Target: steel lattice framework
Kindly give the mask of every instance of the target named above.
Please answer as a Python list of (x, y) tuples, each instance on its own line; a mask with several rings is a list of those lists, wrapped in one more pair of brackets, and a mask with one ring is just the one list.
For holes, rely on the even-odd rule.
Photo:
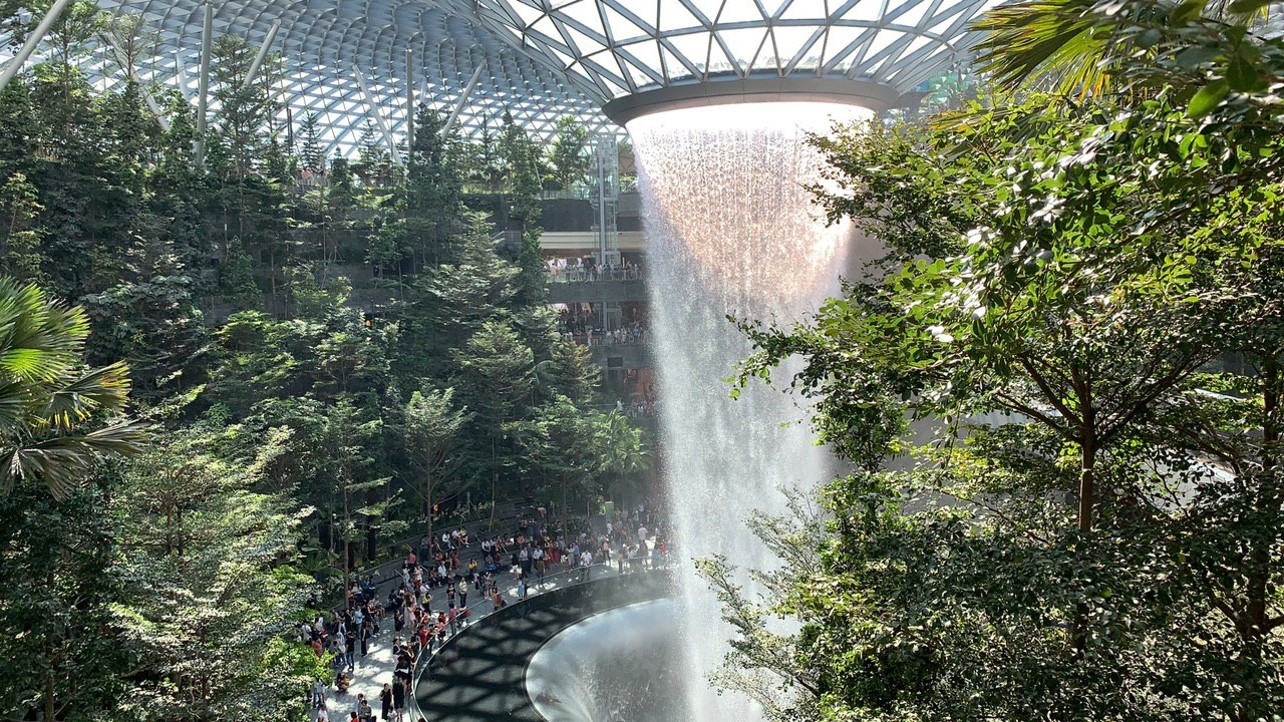
[[(331, 150), (351, 151), (366, 122), (377, 113), (395, 138), (403, 138), (407, 128), (406, 93), (408, 75), (418, 100), (450, 112), (459, 104), (461, 130), (474, 136), (508, 110), (531, 131), (547, 136), (559, 116), (578, 115), (595, 131), (615, 128), (600, 110), (607, 102), (651, 90), (760, 78), (847, 81), (886, 88), (893, 96), (909, 92), (964, 58), (971, 40), (966, 25), (997, 0), (222, 0), (211, 3), (214, 35), (235, 33), (257, 48), (266, 38), (285, 64), (281, 91), (297, 122), (302, 113), (316, 113)], [(103, 11), (141, 15), (156, 40), (152, 57), (139, 71), (142, 78), (180, 87), (190, 99), (197, 94), (205, 4), (202, 0), (98, 0)], [(110, 84), (120, 72), (102, 48), (86, 70)]]

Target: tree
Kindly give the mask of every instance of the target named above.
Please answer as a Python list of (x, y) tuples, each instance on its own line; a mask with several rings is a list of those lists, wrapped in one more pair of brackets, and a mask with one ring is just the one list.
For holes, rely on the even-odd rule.
[[(233, 180), (240, 182), (250, 177), (259, 158), (263, 156), (270, 136), (266, 136), (263, 131), (279, 109), (279, 101), (272, 87), (278, 74), (275, 68), (277, 61), (271, 59), (260, 69), (253, 82), (248, 85), (244, 82), (257, 51), (248, 45), (244, 39), (235, 35), (222, 35), (213, 40), (211, 77), (211, 95), (218, 104), (219, 109), (216, 119), (218, 134), (217, 141), (226, 146)], [(207, 147), (214, 145), (214, 138), (207, 141)]]
[(137, 422), (120, 417), (129, 396), (128, 368), (120, 362), (96, 369), (84, 369), (81, 356), (90, 325), (83, 309), (51, 301), (40, 288), (0, 278), (0, 374), (0, 432), (4, 441), (0, 453), (0, 485), (8, 489), (18, 480), (31, 478), (43, 481), (56, 499), (63, 499), (103, 456), (137, 453), (143, 430)]
[(111, 605), (122, 593), (126, 581), (114, 566), (115, 537), (119, 531), (115, 518), (102, 514), (112, 486), (100, 477), (69, 488), (61, 500), (55, 499), (39, 479), (16, 479), (8, 493), (0, 497), (0, 538), (6, 551), (0, 567), (0, 580), (5, 586), (7, 603), (0, 608), (0, 649), (9, 661), (5, 675), (0, 675), (0, 708), (8, 719), (70, 719), (89, 710), (113, 710), (123, 687), (117, 675), (131, 660), (123, 654)]
[(505, 317), (514, 295), (513, 283), (518, 271), (496, 255), (489, 233), (489, 225), (481, 215), (473, 215), (470, 229), (455, 243), (458, 248), (457, 262), (444, 264), (423, 275), (416, 281), (410, 301), (399, 310), (401, 331), (395, 362), (398, 374), (403, 379), (415, 379), (429, 373), (441, 375), (447, 372), (443, 365), (450, 362), (450, 350), (460, 348), (487, 322)]
[(436, 111), (426, 106), (420, 106), (416, 119), (416, 128), (407, 166), (406, 205), (406, 217), (408, 233), (416, 239), (423, 268), (430, 263), (434, 266), (453, 257), (449, 243), (460, 229), (457, 225), (461, 210), (462, 176), (452, 146), (458, 141), (446, 132), (444, 121)]
[(542, 154), (538, 145), (514, 119), (511, 113), (505, 112), (498, 144), (499, 154), (502, 161), (510, 196), (510, 217), (518, 221), (524, 233), (538, 228), (540, 212), (539, 202), (542, 185)]
[(592, 361), (592, 351), (585, 345), (569, 341), (559, 340), (550, 345), (550, 358), (537, 365), (535, 372), (538, 387), (546, 394), (564, 396), (579, 407), (589, 407), (598, 400), (601, 380), (601, 367)]
[(227, 243), (226, 257), (219, 274), (220, 285), (227, 294), (244, 302), (258, 298), (262, 293), (253, 279), (254, 260), (245, 249), (239, 237), (234, 237)]
[(304, 614), (312, 581), (288, 566), (298, 555), (301, 521), (284, 497), (261, 493), (266, 468), (285, 451), (286, 432), (274, 428), (248, 458), (227, 458), (221, 450), (239, 430), (222, 427), (217, 414), (187, 430), (160, 435), (149, 452), (130, 463), (111, 511), (119, 520), (120, 574), (132, 581), (112, 608), (130, 659), (140, 672), (122, 675), (126, 690), (117, 712), (123, 719), (280, 719), (282, 709), (305, 714), (299, 690), (315, 678), (318, 661), (313, 655), (291, 655), (287, 650), (295, 644), (282, 638)]
[(362, 131), (358, 141), (359, 160), (353, 169), (366, 187), (384, 187), (390, 184), (391, 161), (387, 149), (378, 135), (372, 121), (366, 121), (362, 127)]
[(533, 386), (532, 372), (534, 360), (532, 352), (505, 323), (488, 320), (468, 341), (464, 348), (454, 351), (452, 355), (459, 366), (457, 384), (462, 402), (473, 411), (469, 434), (481, 441), (479, 470), (489, 478), (491, 486), (491, 528), (495, 522), (500, 472), (512, 466), (512, 456), (507, 453), (515, 444), (518, 426), (532, 403), (531, 394)]
[(558, 119), (556, 126), (556, 134), (550, 150), (550, 161), (553, 168), (553, 175), (563, 190), (569, 190), (577, 183), (583, 180), (587, 174), (590, 166), (587, 150), (588, 131), (576, 117), (567, 115)]
[(326, 168), (324, 151), (321, 144), (316, 114), (309, 112), (304, 117), (299, 133), (302, 143), (299, 153), (303, 168), (315, 176), (321, 176), (325, 174)]
[(331, 162), (330, 168), (327, 200), (335, 222), (345, 225), (350, 219), (350, 214), (356, 206), (357, 195), (353, 182), (352, 170), (346, 158), (337, 155)]
[[(890, 250), (869, 275), (823, 306), (813, 322), (786, 330), (744, 325), (760, 352), (742, 370), (747, 381), (795, 353), (807, 360), (793, 385), (818, 400), (820, 436), (856, 464), (856, 472), (826, 489), (821, 501), (833, 521), (803, 533), (763, 521), (764, 536), (806, 582), (774, 581), (774, 607), (750, 604), (717, 559), (705, 567), (740, 635), (734, 661), (768, 676), (730, 681), (760, 696), (782, 682), (792, 694), (771, 702), (779, 719), (857, 718), (938, 719), (1255, 719), (1278, 703), (1283, 601), (1272, 585), (1279, 566), (1280, 487), (1276, 476), (1279, 234), (1273, 120), (1227, 108), (1197, 120), (1162, 92), (1129, 107), (1103, 101), (1071, 109), (1036, 98), (998, 108), (976, 105), (919, 131), (842, 132), (820, 144), (832, 161), (834, 187), (822, 197), (831, 217), (854, 216)], [(1254, 379), (1207, 373), (1204, 364), (1230, 351), (1250, 354), (1262, 373)], [(801, 620), (800, 635), (781, 637), (762, 627), (766, 615), (783, 613)], [(935, 430), (933, 443), (915, 448), (902, 434), (906, 415)], [(883, 471), (888, 456), (910, 452), (920, 463), (910, 471)], [(1228, 189), (1216, 199), (1196, 192), (1208, 186)], [(979, 422), (993, 412), (1007, 413), (1002, 424)], [(1234, 388), (1226, 399), (1208, 392)]]
[[(382, 420), (357, 407), (350, 398), (341, 398), (327, 413), (320, 431), (320, 439), (327, 463), (327, 499), (320, 511), (328, 516), (331, 527), (337, 527), (337, 533), (329, 535), (332, 541), (341, 541), (345, 597), (350, 590), (357, 549), (352, 543), (361, 541), (363, 535), (373, 538), (392, 498), (388, 495), (380, 502), (375, 492), (388, 487), (390, 477), (375, 477), (375, 459), (370, 453), (382, 430)], [(373, 557), (373, 550), (368, 547), (368, 556)]]
[(426, 387), (414, 392), (405, 408), (403, 439), (407, 454), (420, 477), (420, 491), (423, 513), (427, 521), (427, 538), (433, 539), (433, 522), (436, 516), (439, 497), (435, 495), (442, 482), (441, 477), (458, 464), (459, 438), (467, 417), (467, 408), (454, 406), (454, 388), (440, 390)]
[(0, 189), (0, 216), (4, 221), (4, 228), (0, 230), (0, 272), (14, 278), (34, 283), (42, 281), (41, 232), (35, 225), (35, 220), (43, 208), (38, 201), (37, 190), (22, 173), (13, 173)]
[(648, 468), (648, 453), (643, 442), (642, 430), (614, 411), (605, 413), (578, 406), (565, 396), (556, 396), (537, 407), (530, 420), (522, 424), (519, 442), (522, 453), (521, 462), (553, 489), (560, 489), (563, 518), (569, 512), (572, 489), (588, 508), (607, 490), (610, 483), (636, 474)]

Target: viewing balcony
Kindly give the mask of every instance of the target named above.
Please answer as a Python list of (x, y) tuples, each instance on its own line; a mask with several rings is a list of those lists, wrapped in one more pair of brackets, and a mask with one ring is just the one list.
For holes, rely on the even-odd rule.
[(610, 272), (594, 272), (581, 268), (564, 268), (555, 273), (551, 272), (547, 276), (550, 302), (567, 304), (576, 303), (619, 302), (648, 302), (644, 271), (636, 269), (620, 269)]

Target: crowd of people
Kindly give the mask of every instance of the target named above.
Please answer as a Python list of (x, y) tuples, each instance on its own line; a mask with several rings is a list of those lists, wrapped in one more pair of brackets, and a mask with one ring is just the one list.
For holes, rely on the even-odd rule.
[(623, 259), (618, 262), (610, 261), (600, 264), (592, 256), (581, 258), (551, 258), (546, 263), (550, 281), (555, 283), (564, 282), (587, 282), (603, 280), (639, 280), (644, 278), (644, 269), (641, 263), (635, 260)]
[(646, 315), (639, 311), (631, 311), (627, 319), (623, 320), (617, 327), (604, 329), (598, 321), (596, 312), (573, 308), (566, 308), (559, 312), (559, 333), (563, 339), (590, 346), (630, 344), (649, 342), (649, 332)]
[[(416, 549), (409, 550), (399, 569), (399, 579), (385, 597), (372, 577), (358, 577), (346, 592), (346, 604), (329, 615), (299, 625), (300, 638), (322, 659), (328, 650), (334, 675), (331, 686), (318, 680), (311, 690), (311, 703), (317, 722), (404, 722), (415, 667), (422, 654), (429, 654), (467, 624), (481, 602), (486, 612), (501, 609), (508, 605), (500, 583), (511, 584), (518, 601), (545, 589), (552, 574), (573, 572), (578, 580), (590, 580), (595, 566), (608, 565), (620, 574), (666, 567), (669, 553), (668, 534), (657, 508), (644, 503), (584, 525), (578, 533), (552, 529), (546, 522), (546, 506), (520, 516), (511, 532), (474, 539), (465, 528), (454, 529), (422, 540)], [(373, 702), (361, 694), (349, 695), (355, 669), (368, 654), (383, 626), (392, 622), (392, 655), (395, 662), (392, 682), (383, 684), (376, 716)]]
[(657, 411), (657, 399), (651, 387), (647, 387), (644, 393), (636, 396), (627, 404), (618, 401), (616, 411), (631, 419), (636, 420), (654, 416)]

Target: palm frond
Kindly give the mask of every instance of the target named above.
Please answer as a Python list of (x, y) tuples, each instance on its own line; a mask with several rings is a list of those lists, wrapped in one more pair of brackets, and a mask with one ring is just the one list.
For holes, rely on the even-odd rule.
[(46, 483), (55, 498), (62, 499), (80, 482), (103, 456), (135, 453), (143, 440), (144, 428), (137, 421), (124, 419), (90, 431), (91, 419), (106, 419), (120, 414), (127, 403), (130, 385), (126, 364), (118, 363), (95, 369), (83, 370), (82, 354), (90, 326), (85, 310), (49, 299), (39, 287), (0, 277), (0, 491), (7, 491), (17, 479), (37, 478)]
[(88, 371), (51, 393), (44, 417), (55, 426), (66, 429), (102, 409), (114, 410), (122, 408), (127, 400), (130, 387), (127, 367), (122, 361), (108, 366)]
[(973, 25), (973, 29), (987, 35), (978, 46), (977, 64), (980, 70), (990, 75), (1003, 87), (1011, 89), (1032, 84), (1045, 84), (1047, 88), (1076, 96), (1099, 92), (1110, 83), (1109, 34), (1100, 28), (1096, 0), (1023, 0), (994, 8)]
[(98, 461), (109, 455), (129, 456), (140, 452), (147, 435), (147, 427), (134, 420), (126, 419), (86, 434), (57, 436), (22, 445), (7, 446), (0, 450), (0, 491), (7, 493), (17, 479), (42, 479), (56, 499), (64, 499), (92, 470)]

